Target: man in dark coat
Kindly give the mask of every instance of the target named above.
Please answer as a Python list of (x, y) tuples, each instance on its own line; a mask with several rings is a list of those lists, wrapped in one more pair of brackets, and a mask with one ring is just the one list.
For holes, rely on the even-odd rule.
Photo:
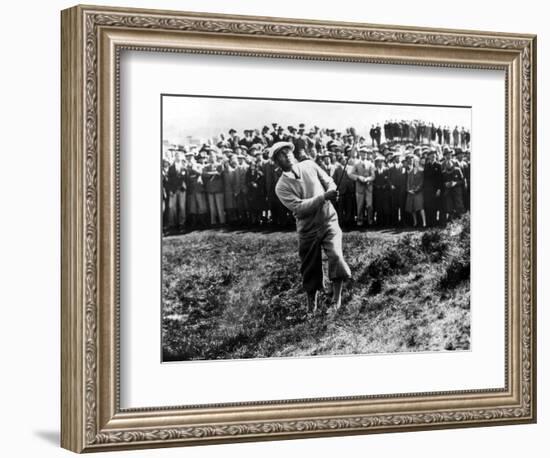
[(470, 204), (470, 194), (469, 190), (470, 182), (470, 166), (468, 162), (464, 160), (464, 153), (461, 148), (456, 148), (455, 152), (455, 156), (456, 162), (460, 168), (464, 178), (463, 191), (463, 201), (465, 210), (469, 210)]
[(386, 142), (392, 140), (391, 131), (391, 126), (389, 122), (385, 122), (387, 123), (384, 123), (384, 135)]
[[(273, 140), (273, 144), (279, 142), (288, 140), (288, 136), (285, 134), (284, 129), (282, 126), (278, 126), (272, 133), (271, 135)], [(277, 126), (275, 123), (274, 128)]]
[(253, 130), (244, 130), (244, 137), (239, 141), (239, 145), (248, 151), (252, 146), (254, 143)]
[(435, 149), (430, 149), (427, 155), (427, 160), (424, 169), (424, 206), (426, 214), (427, 225), (431, 227), (435, 225), (437, 221), (437, 212), (441, 209), (440, 196), (443, 188), (441, 164), (436, 161), (436, 153)]
[(167, 174), (167, 187), (169, 191), (168, 200), (168, 225), (170, 229), (183, 229), (186, 221), (186, 188), (187, 190), (186, 177), (187, 173), (185, 164), (181, 159), (181, 154), (179, 151), (175, 153), (175, 158), (174, 162), (169, 168)]
[(440, 146), (442, 143), (443, 130), (442, 130), (441, 126), (439, 126), (436, 131), (438, 142)]
[(371, 139), (371, 144), (373, 147), (375, 146), (376, 132), (374, 124), (371, 127), (370, 132), (369, 130), (369, 135)]
[(466, 131), (464, 135), (465, 141), (465, 148), (469, 149), (470, 148), (470, 144), (471, 136), (470, 131)]
[(389, 177), (391, 206), (390, 211), (390, 224), (395, 227), (400, 224), (400, 215), (401, 217), (401, 224), (403, 223), (404, 209), (404, 205), (406, 196), (405, 189), (405, 173), (401, 163), (401, 159), (400, 155), (396, 154), (391, 157), (391, 161), (389, 161), (388, 173)]
[[(347, 159), (344, 155), (340, 154), (337, 157), (337, 163), (334, 169), (332, 177), (334, 181), (338, 186), (339, 196), (336, 207), (341, 227), (342, 226), (348, 228), (354, 225), (355, 219), (355, 183), (348, 174), (352, 167)], [(347, 168), (346, 166), (346, 162), (348, 162)]]
[(164, 159), (162, 161), (162, 212), (163, 230), (163, 234), (167, 233), (168, 225), (168, 218), (169, 198), (169, 194), (168, 171), (170, 167), (170, 162)]
[(374, 130), (375, 138), (376, 144), (377, 142), (377, 147), (380, 148), (381, 140), (381, 128), (379, 124), (378, 123)]
[(442, 174), (444, 210), (446, 214), (444, 218), (445, 222), (457, 216), (460, 216), (464, 211), (463, 194), (464, 178), (461, 169), (452, 158), (452, 153), (449, 148), (444, 151), (444, 160), (442, 164)]
[(443, 130), (444, 144), (449, 145), (450, 145), (451, 142), (450, 137), (450, 128), (447, 126), (445, 126)]
[(391, 184), (389, 178), (389, 171), (385, 164), (385, 159), (381, 154), (374, 159), (375, 167), (373, 186), (373, 207), (376, 218), (376, 225), (380, 227), (386, 227), (389, 223), (391, 208)]

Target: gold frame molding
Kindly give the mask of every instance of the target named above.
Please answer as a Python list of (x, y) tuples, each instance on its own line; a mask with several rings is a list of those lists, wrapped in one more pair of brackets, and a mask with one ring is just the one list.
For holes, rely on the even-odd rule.
[[(259, 440), (267, 440), (536, 422), (536, 36), (532, 35), (327, 22), (305, 20), (85, 6), (77, 6), (61, 12), (62, 57), (62, 188), (61, 411), (61, 446), (76, 452), (83, 452)], [(505, 70), (506, 77), (506, 220), (504, 225), (506, 244), (506, 336), (505, 389), (276, 401), (251, 403), (122, 410), (119, 405), (118, 342), (118, 75), (120, 51), (126, 49), (160, 52), (180, 52), (413, 65)]]

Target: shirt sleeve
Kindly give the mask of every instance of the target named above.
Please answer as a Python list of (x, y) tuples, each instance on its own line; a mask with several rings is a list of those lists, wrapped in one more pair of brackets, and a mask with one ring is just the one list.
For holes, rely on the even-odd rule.
[(317, 174), (318, 177), (323, 186), (326, 191), (330, 190), (334, 190), (336, 189), (336, 185), (333, 179), (318, 165), (314, 162), (313, 161), (313, 165), (316, 170)]
[(316, 212), (325, 202), (324, 193), (308, 199), (300, 199), (292, 189), (282, 181), (278, 181), (275, 191), (277, 196), (283, 205), (294, 214), (296, 218), (302, 219)]

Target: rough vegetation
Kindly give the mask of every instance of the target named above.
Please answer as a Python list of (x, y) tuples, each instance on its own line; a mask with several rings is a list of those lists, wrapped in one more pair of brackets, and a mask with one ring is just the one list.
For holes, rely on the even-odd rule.
[(165, 361), (379, 353), (470, 349), (470, 235), (469, 220), (467, 216), (443, 229), (397, 233), (388, 231), (352, 232), (344, 233), (344, 252), (354, 278), (346, 284), (342, 308), (336, 313), (330, 313), (330, 293), (320, 294), (320, 313), (313, 317), (306, 315), (296, 248), (296, 235), (292, 232), (262, 233), (203, 231), (164, 239), (163, 244), (163, 355)]

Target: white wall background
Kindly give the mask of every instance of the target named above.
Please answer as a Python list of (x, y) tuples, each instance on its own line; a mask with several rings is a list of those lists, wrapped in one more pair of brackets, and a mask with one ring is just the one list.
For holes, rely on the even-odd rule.
[[(59, 265), (59, 238), (60, 228), (59, 181), (60, 19), (59, 10), (73, 5), (65, 0), (8, 2), (3, 5), (0, 47), (2, 67), (0, 90), (0, 195), (2, 222), (0, 226), (0, 300), (3, 310), (0, 326), (2, 365), (0, 381), (0, 418), (2, 434), (1, 456), (69, 456), (69, 452), (59, 449)], [(531, 0), (482, 2), (469, 0), (447, 3), (426, 0), (382, 2), (274, 0), (270, 2), (207, 0), (156, 1), (116, 0), (116, 6), (123, 6), (365, 22), (376, 23), (534, 33), (538, 34), (538, 114), (539, 136), (538, 189), (539, 365), (539, 424), (529, 425), (306, 440), (128, 452), (118, 454), (138, 457), (159, 456), (217, 457), (300, 456), (356, 456), (459, 457), (486, 454), (501, 457), (546, 457), (550, 427), (548, 397), (548, 359), (546, 330), (550, 330), (550, 316), (544, 307), (546, 300), (545, 279), (548, 275), (548, 241), (542, 237), (550, 222), (544, 203), (549, 188), (543, 181), (550, 164), (544, 153), (548, 146), (543, 134), (550, 97), (543, 82), (549, 78), (546, 39), (550, 40), (545, 2)], [(95, 4), (110, 4), (99, 0)]]

